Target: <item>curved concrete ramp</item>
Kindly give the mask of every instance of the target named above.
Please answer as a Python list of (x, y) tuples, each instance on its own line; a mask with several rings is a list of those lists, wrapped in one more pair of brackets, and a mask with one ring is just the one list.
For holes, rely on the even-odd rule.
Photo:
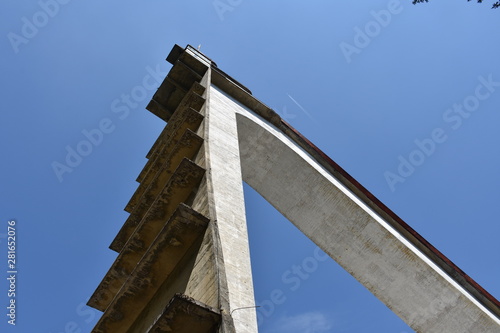
[(405, 237), (362, 201), (350, 190), (321, 165), (307, 152), (280, 130), (215, 87), (210, 95), (218, 102), (233, 103), (234, 110), (237, 114), (238, 132), (243, 180), (259, 193), (299, 229), (417, 332), (500, 332), (500, 320)]

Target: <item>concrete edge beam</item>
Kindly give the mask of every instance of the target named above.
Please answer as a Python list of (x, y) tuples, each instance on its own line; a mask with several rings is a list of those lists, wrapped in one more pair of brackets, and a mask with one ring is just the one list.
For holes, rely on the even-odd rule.
[(142, 183), (146, 177), (150, 172), (155, 164), (157, 165), (162, 157), (164, 157), (166, 144), (170, 142), (174, 142), (178, 141), (186, 129), (189, 129), (196, 132), (204, 118), (203, 115), (194, 109), (190, 108), (183, 108), (177, 112), (176, 112), (158, 138), (155, 143), (155, 147), (150, 157), (141, 171), (137, 178), (138, 183)]
[[(191, 101), (192, 97), (189, 95), (193, 94), (201, 96), (204, 92), (205, 88), (197, 82), (194, 82), (188, 92), (183, 91), (179, 94), (175, 93), (181, 91), (174, 86), (171, 79), (167, 76), (149, 103), (146, 108), (148, 110), (162, 119), (167, 122), (180, 105), (190, 104), (189, 106), (197, 110), (202, 106), (200, 104), (198, 109), (196, 105), (196, 101)], [(184, 100), (188, 99), (189, 103)]]
[(207, 305), (197, 301), (192, 298), (182, 294), (176, 294), (171, 300), (162, 314), (147, 332), (150, 333), (162, 333), (166, 332), (179, 333), (213, 333), (220, 323), (221, 319), (220, 311)]
[(111, 244), (109, 249), (120, 252), (133, 234), (145, 227), (146, 223), (150, 224), (154, 221), (160, 221), (168, 218), (168, 215), (172, 213), (172, 209), (180, 203), (185, 201), (191, 193), (199, 184), (205, 172), (205, 169), (185, 157), (179, 165), (159, 196), (155, 200), (151, 207), (141, 220), (133, 219), (128, 219), (122, 227)]
[(177, 207), (185, 201), (193, 190), (199, 183), (204, 174), (205, 170), (187, 159), (184, 159), (168, 183), (163, 189), (137, 227), (131, 230), (131, 226), (126, 230), (132, 234), (123, 245), (121, 245), (126, 235), (118, 239), (122, 242), (117, 242), (113, 244), (113, 250), (118, 250), (119, 254), (89, 300), (87, 304), (101, 311), (105, 310), (123, 284), (127, 277), (132, 271), (154, 239), (173, 213)]
[(166, 60), (173, 65), (175, 64), (177, 60), (180, 60), (189, 66), (194, 70), (198, 72), (200, 75), (204, 76), (206, 72), (206, 68), (211, 67), (212, 70), (217, 72), (218, 75), (222, 76), (240, 89), (244, 90), (248, 94), (252, 95), (252, 92), (248, 88), (226, 73), (220, 69), (214, 61), (190, 45), (184, 48), (176, 44), (172, 49), (168, 56)]
[[(186, 95), (185, 103), (181, 103), (177, 109), (177, 110), (172, 116), (165, 127), (160, 133), (145, 157), (151, 160), (155, 154), (157, 154), (160, 146), (172, 135), (173, 129), (183, 125), (182, 124), (186, 119), (187, 115), (186, 112), (189, 112), (190, 109), (199, 113), (202, 107), (205, 102), (205, 99), (199, 95), (195, 93)], [(142, 177), (140, 174), (137, 178), (138, 182)], [(193, 131), (197, 129), (197, 128), (188, 127)], [(172, 126), (168, 124), (173, 123)]]
[(169, 119), (167, 124), (153, 144), (146, 156), (149, 160), (156, 152), (161, 144), (171, 134), (165, 133), (170, 130), (168, 123), (172, 122), (177, 123), (182, 121), (182, 119), (177, 119), (180, 118), (185, 117), (185, 115), (181, 115), (188, 109), (192, 109), (195, 111), (200, 112), (205, 102), (205, 99), (193, 89), (192, 91), (188, 92), (178, 106), (177, 105), (176, 112)]
[[(187, 93), (188, 89), (185, 89), (185, 87), (181, 87), (177, 82), (167, 75), (162, 83), (152, 98), (160, 104), (166, 106), (170, 108), (177, 101), (181, 100), (183, 96)], [(174, 110), (176, 108), (171, 108)]]
[(227, 77), (225, 73), (217, 69), (212, 71), (212, 83), (217, 87), (242, 104), (272, 123), (273, 125), (278, 126), (281, 122), (281, 117), (273, 110), (257, 99), (243, 87)]
[(181, 60), (177, 60), (176, 62), (169, 72), (168, 77), (174, 81), (182, 88), (187, 91), (191, 86), (195, 82), (200, 82), (203, 76), (199, 74), (189, 66)]
[(158, 101), (153, 98), (150, 101), (146, 107), (146, 109), (164, 121), (167, 122), (173, 114), (174, 110), (167, 106), (167, 105), (159, 103)]
[[(170, 122), (171, 118), (176, 112), (187, 108), (191, 108), (199, 112), (206, 100), (202, 96), (205, 88), (198, 83), (194, 82), (190, 90), (185, 94), (178, 104), (175, 105), (175, 109), (171, 116), (170, 115), (166, 121)], [(146, 158), (151, 158), (152, 154), (163, 139), (166, 126), (155, 141), (150, 149), (146, 155)], [(155, 103), (159, 103), (157, 100), (152, 99)], [(174, 119), (171, 121), (175, 121), (175, 117)]]
[(167, 121), (171, 115), (175, 112), (176, 108), (179, 103), (183, 98), (188, 90), (181, 86), (170, 77), (168, 75), (163, 81), (160, 86), (155, 93), (152, 98), (153, 103), (148, 103), (146, 109), (150, 111), (157, 116), (165, 121)]
[(135, 265), (133, 270), (104, 313), (92, 331), (92, 333), (125, 332), (130, 328), (157, 291), (196, 241), (202, 237), (209, 223), (209, 219), (186, 205), (181, 203), (157, 235), (140, 261)]
[(190, 46), (186, 47), (186, 52), (181, 53), (177, 59), (177, 61), (180, 61), (197, 74), (201, 77), (204, 76), (209, 67), (211, 67), (213, 62), (205, 56), (201, 56), (201, 53), (194, 51), (193, 52), (194, 48)]
[(162, 150), (163, 154), (159, 155), (149, 171), (134, 193), (126, 207), (125, 210), (130, 212), (131, 216), (141, 219), (144, 214), (176, 169), (184, 157), (192, 160), (203, 144), (203, 139), (195, 133), (189, 129), (186, 129), (182, 137), (178, 140), (172, 139), (166, 144)]

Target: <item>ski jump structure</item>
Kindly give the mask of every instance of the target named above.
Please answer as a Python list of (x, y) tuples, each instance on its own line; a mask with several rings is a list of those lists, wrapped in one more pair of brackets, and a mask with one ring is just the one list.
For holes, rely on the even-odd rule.
[(253, 96), (250, 90), (222, 71), (213, 61), (191, 46), (184, 48), (175, 44), (167, 59), (173, 66), (146, 108), (167, 124), (147, 155), (148, 161), (137, 179), (139, 186), (124, 209), (130, 214), (110, 246), (118, 255), (87, 304), (103, 312), (92, 333), (153, 333), (165, 332), (188, 333), (258, 333), (242, 182), (251, 186), (311, 240), (417, 332), (456, 333), (500, 333), (500, 303), (314, 145), (288, 124), (275, 112)]

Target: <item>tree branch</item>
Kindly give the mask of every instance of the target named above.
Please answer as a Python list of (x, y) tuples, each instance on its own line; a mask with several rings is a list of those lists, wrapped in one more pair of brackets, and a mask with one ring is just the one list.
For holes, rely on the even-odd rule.
[[(416, 5), (414, 4), (420, 3), (429, 2), (429, 0), (413, 0), (412, 3), (412, 4)], [(500, 8), (500, 1), (497, 1), (492, 5), (492, 9)], [(482, 3), (484, 1), (482, 0), (477, 0), (478, 3)], [(468, 0), (466, 1), (470, 1), (472, 0)]]

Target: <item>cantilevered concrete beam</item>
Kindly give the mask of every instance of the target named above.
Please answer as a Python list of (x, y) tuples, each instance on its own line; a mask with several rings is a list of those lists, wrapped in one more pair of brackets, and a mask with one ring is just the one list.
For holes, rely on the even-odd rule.
[(169, 303), (160, 317), (147, 333), (213, 333), (217, 328), (220, 322), (220, 314), (218, 310), (210, 307), (182, 294), (176, 294)]
[[(129, 273), (127, 278), (120, 281), (122, 286), (106, 307), (106, 311), (91, 332), (95, 333), (128, 332), (130, 328), (179, 263), (186, 255), (192, 246), (196, 246), (196, 242), (202, 237), (208, 223), (208, 219), (184, 204), (180, 204), (149, 247), (140, 262), (136, 263), (132, 262), (134, 269)], [(111, 285), (113, 280), (121, 278), (114, 273), (119, 269), (113, 267), (107, 275), (104, 283)], [(122, 269), (126, 266), (123, 262)]]

